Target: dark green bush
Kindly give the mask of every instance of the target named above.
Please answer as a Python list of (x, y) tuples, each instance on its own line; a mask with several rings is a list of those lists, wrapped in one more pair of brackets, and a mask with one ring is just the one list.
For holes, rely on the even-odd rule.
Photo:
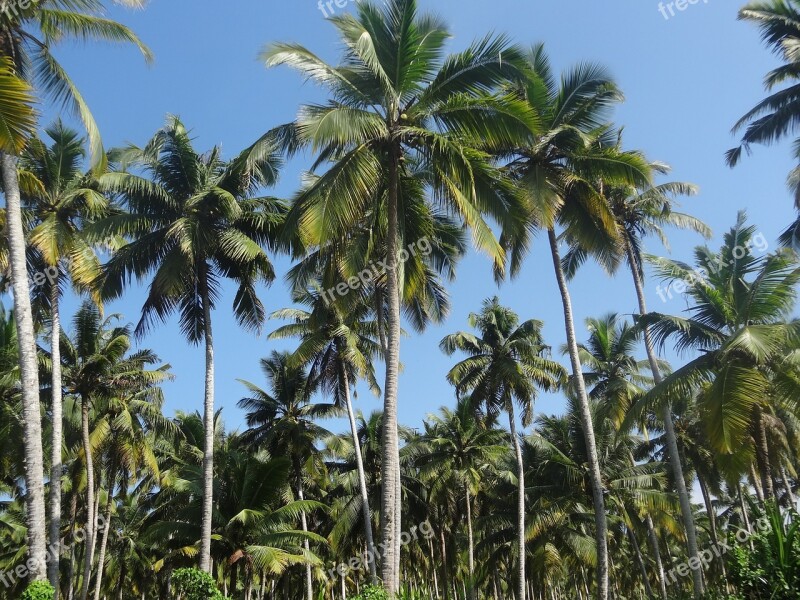
[(54, 600), (55, 592), (52, 586), (46, 581), (35, 581), (30, 584), (23, 593), (20, 600)]
[(173, 574), (171, 579), (174, 593), (179, 600), (226, 600), (225, 596), (220, 593), (212, 577), (208, 574), (198, 569), (192, 568), (177, 569)]

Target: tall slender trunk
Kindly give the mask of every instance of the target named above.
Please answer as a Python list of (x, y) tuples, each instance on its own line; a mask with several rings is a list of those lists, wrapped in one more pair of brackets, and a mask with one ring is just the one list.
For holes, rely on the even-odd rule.
[(658, 537), (651, 516), (647, 514), (645, 520), (648, 532), (648, 536), (652, 553), (655, 561), (658, 574), (658, 580), (660, 593), (662, 600), (668, 600), (668, 596), (666, 584), (666, 575), (662, 560)]
[[(313, 589), (312, 568), (310, 563), (306, 563), (305, 568), (306, 600), (313, 600)], [(301, 502), (304, 501), (304, 494), (302, 480), (302, 474), (299, 469), (296, 469), (298, 497)], [(308, 533), (308, 526), (306, 513), (303, 509), (301, 512), (301, 526), (304, 533)], [(310, 545), (307, 537), (304, 541), (304, 548), (307, 555), (310, 554)]]
[(368, 556), (372, 558), (368, 562), (370, 575), (373, 583), (377, 580), (376, 562), (378, 558), (375, 548), (371, 520), (371, 512), (362, 452), (356, 421), (351, 398), (349, 377), (346, 368), (340, 363), (340, 374), (344, 387), (346, 406), (353, 441), (362, 505), (364, 530)]
[(78, 495), (77, 486), (73, 481), (73, 489), (71, 494), (70, 509), (70, 520), (69, 525), (72, 531), (70, 549), (70, 559), (68, 572), (66, 600), (73, 600), (74, 594), (74, 581), (76, 557), (76, 548), (75, 529), (77, 510), (77, 505)]
[(554, 228), (549, 228), (548, 235), (556, 277), (562, 299), (567, 343), (579, 405), (579, 409), (584, 432), (589, 465), (596, 527), (597, 555), (597, 600), (607, 600), (609, 595), (609, 569), (607, 517), (605, 511), (604, 488), (597, 450), (590, 404), (585, 385), (575, 332), (571, 298), (562, 266), (557, 237)]
[(387, 233), (386, 284), (388, 309), (388, 326), (384, 396), (384, 409), (382, 429), (382, 506), (381, 525), (383, 558), (381, 572), (384, 588), (392, 595), (398, 591), (399, 577), (399, 555), (397, 547), (401, 524), (397, 508), (399, 465), (399, 439), (397, 421), (397, 404), (400, 348), (400, 304), (397, 255), (398, 243), (399, 148), (393, 145), (389, 157), (388, 221)]
[(780, 468), (782, 481), (787, 495), (787, 500), (790, 504), (790, 506), (793, 510), (797, 510), (797, 504), (795, 495), (793, 491), (791, 481), (785, 468), (782, 464)]
[(631, 544), (634, 550), (638, 565), (642, 576), (642, 580), (645, 588), (646, 595), (651, 599), (655, 597), (653, 591), (649, 578), (647, 570), (641, 550), (640, 546), (636, 537), (635, 533), (632, 528), (628, 528), (628, 533)]
[(764, 504), (765, 500), (765, 497), (761, 479), (757, 473), (754, 465), (751, 462), (750, 469), (750, 477), (758, 499), (759, 503)]
[(61, 513), (61, 480), (63, 468), (62, 462), (63, 428), (62, 387), (62, 372), (61, 367), (60, 344), (59, 280), (57, 274), (51, 285), (51, 363), (51, 403), (52, 425), (50, 485), (49, 496), (50, 517), (49, 534), (49, 544), (52, 555), (48, 568), (48, 579), (55, 590), (59, 589), (60, 572), (59, 568), (60, 548)]
[(81, 396), (81, 425), (82, 441), (85, 457), (86, 479), (86, 503), (87, 517), (85, 539), (85, 545), (83, 579), (81, 588), (80, 599), (85, 600), (88, 596), (93, 560), (95, 529), (96, 522), (95, 511), (94, 468), (90, 439), (89, 410), (89, 399), (85, 394)]
[(24, 467), (28, 555), (30, 563), (29, 576), (32, 581), (46, 578), (46, 520), (44, 483), (44, 471), (39, 383), (36, 341), (29, 292), (29, 283), (27, 271), (25, 236), (22, 222), (21, 205), (16, 157), (0, 152), (0, 166), (7, 213), (7, 236), (12, 277), (12, 287), (14, 299), (14, 312), (18, 346), (22, 393), (24, 452)]
[(100, 600), (101, 589), (104, 570), (104, 565), (111, 522), (111, 514), (113, 503), (113, 496), (114, 484), (117, 469), (114, 463), (109, 470), (108, 493), (105, 509), (105, 519), (99, 551), (98, 558), (98, 564), (94, 590), (94, 600)]
[(213, 510), (213, 491), (214, 435), (215, 431), (214, 422), (214, 349), (207, 267), (204, 261), (200, 266), (199, 279), (199, 285), (204, 314), (205, 368), (204, 413), (203, 417), (204, 429), (203, 484), (202, 516), (199, 566), (202, 571), (211, 574), (211, 541)]
[[(712, 544), (715, 548), (719, 548), (718, 528), (717, 515), (714, 509), (710, 492), (708, 486), (703, 478), (698, 474), (698, 480), (704, 502), (710, 525), (710, 535)], [(727, 575), (724, 556), (719, 559), (723, 581), (727, 581)]]
[[(669, 456), (669, 462), (675, 482), (679, 498), (684, 528), (686, 532), (689, 559), (697, 562), (699, 557), (696, 528), (689, 494), (684, 475), (683, 467), (674, 426), (671, 405), (666, 405), (662, 413)], [(629, 242), (626, 238), (626, 250), (635, 286), (640, 314), (644, 315), (648, 313), (641, 272), (641, 266)], [(645, 328), (643, 334), (646, 352), (653, 377), (656, 385), (663, 381), (654, 348), (649, 328)], [(702, 572), (696, 569), (692, 569), (694, 595), (698, 599), (705, 592)]]
[(516, 421), (513, 400), (509, 399), (506, 408), (509, 418), (509, 423), (516, 463), (518, 482), (517, 513), (516, 533), (517, 537), (517, 551), (519, 562), (517, 573), (516, 590), (516, 596), (518, 600), (525, 600), (525, 586), (526, 582), (525, 567), (526, 558), (525, 535), (525, 481), (523, 455), (516, 427)]
[(763, 411), (761, 407), (757, 406), (754, 410), (754, 423), (756, 447), (756, 458), (758, 465), (763, 488), (763, 493), (765, 500), (775, 500), (777, 503), (777, 498), (773, 484), (772, 471), (768, 440)]
[(471, 494), (469, 488), (469, 484), (465, 484), (465, 494), (466, 512), (468, 539), (468, 557), (469, 581), (468, 600), (477, 600), (477, 596), (475, 576), (474, 541), (474, 536), (472, 518), (472, 505)]

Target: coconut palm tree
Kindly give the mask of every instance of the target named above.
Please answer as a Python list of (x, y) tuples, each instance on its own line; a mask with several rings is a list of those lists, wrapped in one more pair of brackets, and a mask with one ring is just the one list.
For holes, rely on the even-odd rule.
[[(490, 216), (505, 222), (514, 209), (497, 194), (503, 185), (482, 148), (505, 141), (514, 145), (523, 134), (529, 114), (515, 99), (490, 97), (485, 93), (518, 71), (519, 52), (502, 37), (485, 37), (463, 52), (445, 57), (445, 45), (450, 33), (438, 18), (418, 15), (416, 0), (389, 0), (382, 9), (369, 1), (356, 4), (356, 14), (331, 18), (345, 49), (343, 62), (333, 67), (305, 48), (294, 44), (274, 44), (262, 54), (268, 66), (289, 65), (326, 89), (331, 98), (327, 104), (303, 106), (296, 122), (286, 129), (289, 148), (309, 147), (320, 154), (315, 167), (330, 166), (297, 200), (292, 219), (299, 225), (303, 238), (315, 246), (346, 238), (368, 212), (380, 216), (386, 230), (384, 260), (386, 277), (387, 328), (386, 377), (384, 388), (384, 468), (381, 535), (385, 550), (381, 576), (388, 591), (395, 594), (399, 586), (399, 540), (401, 529), (398, 507), (399, 439), (397, 431), (397, 393), (401, 320), (400, 275), (402, 268), (400, 234), (403, 230), (406, 194), (427, 194), (447, 207), (473, 231), (474, 241), (500, 266), (505, 257), (484, 217)], [(410, 169), (425, 174), (415, 181), (406, 177)]]
[[(745, 213), (740, 213), (737, 222), (726, 235), (722, 247), (716, 252), (704, 246), (695, 250), (696, 267), (675, 260), (653, 259), (660, 277), (666, 280), (683, 280), (688, 297), (693, 301), (687, 318), (652, 312), (641, 317), (642, 323), (651, 329), (654, 343), (662, 346), (672, 338), (680, 351), (697, 350), (702, 353), (667, 377), (640, 400), (639, 407), (659, 406), (698, 393), (697, 400), (711, 445), (722, 456), (736, 454), (752, 443), (764, 479), (765, 487), (769, 487), (769, 452), (766, 439), (764, 413), (771, 410), (771, 406), (795, 408), (797, 400), (795, 385), (797, 370), (795, 353), (786, 349), (797, 344), (798, 324), (788, 319), (796, 300), (796, 286), (800, 278), (796, 255), (788, 250), (761, 257), (753, 253), (756, 228), (747, 224)], [(772, 384), (775, 379), (781, 382), (777, 387)]]
[[(289, 354), (273, 352), (268, 359), (262, 359), (261, 366), (271, 388), (266, 391), (251, 383), (242, 381), (251, 395), (239, 401), (239, 407), (247, 411), (246, 420), (249, 428), (243, 435), (244, 442), (267, 450), (275, 456), (286, 455), (290, 460), (294, 489), (300, 502), (305, 500), (304, 486), (305, 470), (311, 467), (315, 470), (323, 469), (320, 452), (315, 443), (331, 434), (314, 421), (337, 415), (341, 411), (334, 404), (312, 403), (311, 398), (315, 390), (315, 381), (310, 379), (305, 369), (293, 364)], [(313, 600), (312, 564), (306, 564), (306, 600)], [(301, 511), (302, 531), (309, 532), (306, 511)], [(304, 542), (306, 552), (310, 553), (309, 542), (307, 538)]]
[[(131, 343), (131, 331), (129, 327), (112, 326), (116, 316), (103, 318), (98, 308), (87, 300), (76, 314), (73, 321), (74, 334), (72, 338), (62, 334), (61, 351), (64, 369), (64, 385), (67, 393), (80, 400), (81, 412), (81, 439), (86, 476), (86, 508), (87, 514), (84, 570), (80, 598), (86, 600), (88, 595), (97, 537), (97, 526), (98, 516), (95, 511), (95, 473), (94, 458), (95, 450), (90, 433), (90, 408), (95, 407), (95, 427), (100, 437), (111, 429), (108, 423), (96, 423), (104, 418), (98, 408), (120, 396), (140, 394), (144, 390), (150, 390), (168, 378), (169, 374), (165, 368), (151, 370), (146, 367), (159, 361), (152, 352), (145, 350), (129, 354)], [(109, 495), (113, 490), (113, 481), (109, 486)], [(100, 442), (96, 434), (95, 445)]]
[[(37, 87), (32, 96), (53, 101), (78, 113), (87, 130), (94, 158), (99, 165), (104, 161), (104, 155), (97, 126), (80, 92), (52, 52), (54, 45), (67, 39), (97, 40), (135, 43), (149, 61), (151, 53), (127, 27), (101, 16), (105, 3), (100, 0), (83, 0), (78, 3), (61, 0), (44, 0), (34, 3), (15, 3), (5, 0), (0, 11), (0, 82), (4, 83), (3, 114), (11, 118), (5, 124), (0, 139), (15, 135), (16, 148), (4, 147), (0, 153), (0, 169), (8, 216), (7, 230), (17, 321), (24, 400), (25, 441), (29, 548), (32, 561), (31, 580), (45, 577), (46, 518), (44, 506), (43, 461), (34, 328), (28, 293), (29, 281), (25, 270), (26, 258), (17, 165), (24, 134), (32, 132), (34, 115), (28, 104), (30, 93), (19, 81), (20, 76)], [(120, 5), (141, 6), (143, 0), (117, 0)]]
[(483, 406), (486, 413), (493, 416), (504, 410), (508, 415), (512, 446), (516, 459), (518, 486), (517, 539), (518, 573), (516, 591), (518, 600), (526, 598), (525, 561), (525, 485), (522, 449), (517, 429), (516, 402), (522, 407), (521, 421), (524, 427), (532, 422), (533, 405), (539, 390), (551, 391), (559, 388), (566, 374), (562, 366), (547, 357), (548, 348), (544, 343), (541, 332), (541, 321), (530, 320), (520, 323), (519, 317), (511, 310), (501, 306), (497, 297), (485, 300), (480, 313), (469, 315), (469, 325), (478, 331), (480, 337), (467, 331), (446, 336), (440, 343), (441, 350), (450, 356), (458, 351), (466, 353), (468, 357), (454, 366), (448, 374), (448, 381), (455, 386), (458, 394), (470, 393), (473, 406)]
[[(255, 289), (258, 282), (270, 283), (275, 277), (272, 265), (264, 248), (273, 247), (285, 211), (283, 203), (273, 198), (255, 196), (258, 190), (275, 182), (279, 164), (271, 139), (264, 137), (229, 161), (223, 161), (219, 147), (201, 155), (193, 148), (190, 134), (178, 118), (173, 117), (143, 148), (131, 146), (114, 153), (122, 170), (101, 176), (101, 189), (120, 195), (130, 213), (112, 216), (98, 223), (96, 233), (100, 238), (119, 234), (131, 242), (119, 249), (104, 268), (103, 295), (107, 298), (119, 298), (131, 277), (141, 280), (153, 276), (136, 332), (143, 335), (155, 322), (162, 321), (175, 312), (179, 313), (182, 333), (193, 344), (204, 343), (206, 352), (204, 415), (206, 434), (204, 466), (206, 499), (204, 505), (199, 561), (201, 570), (210, 571), (210, 542), (213, 501), (214, 355), (212, 314), (220, 293), (221, 279), (232, 279), (238, 286), (232, 310), (238, 322), (248, 329), (259, 330), (267, 315)], [(145, 175), (127, 171), (128, 166), (143, 170)]]
[[(371, 556), (377, 556), (373, 536), (369, 498), (355, 414), (351, 397), (351, 388), (358, 379), (365, 379), (373, 391), (380, 394), (380, 389), (376, 380), (372, 358), (382, 353), (379, 343), (374, 339), (377, 333), (377, 323), (365, 319), (372, 309), (364, 303), (345, 314), (337, 306), (313, 291), (308, 291), (294, 298), (295, 302), (307, 306), (311, 312), (300, 309), (285, 309), (274, 313), (270, 317), (292, 321), (290, 325), (281, 327), (269, 336), (273, 339), (283, 339), (287, 337), (299, 337), (301, 342), (292, 358), (309, 367), (314, 386), (331, 395), (335, 405), (345, 409), (349, 420), (360, 489), (365, 538), (367, 549)], [(375, 561), (369, 561), (371, 578), (376, 579)]]
[[(693, 195), (698, 191), (694, 185), (682, 182), (668, 182), (641, 190), (628, 186), (606, 187), (605, 192), (621, 233), (621, 248), (633, 278), (640, 315), (648, 314), (644, 285), (643, 237), (654, 234), (667, 246), (667, 239), (663, 229), (669, 227), (692, 230), (706, 237), (710, 237), (711, 231), (702, 221), (677, 210), (676, 195)], [(665, 432), (665, 440), (669, 447), (670, 466), (681, 503), (683, 522), (686, 532), (689, 559), (697, 558), (699, 551), (690, 495), (686, 483), (674, 428), (672, 408), (666, 404), (661, 415)], [(659, 384), (663, 379), (662, 370), (657, 358), (649, 329), (644, 326), (643, 331), (644, 344), (654, 382)], [(702, 583), (699, 570), (693, 570), (695, 595), (702, 593)], [(667, 165), (652, 163), (653, 170), (662, 174), (669, 173)]]
[[(44, 131), (52, 142), (49, 146), (45, 142), (35, 138), (31, 140), (21, 158), (20, 169), (23, 180), (22, 201), (33, 217), (33, 227), (28, 236), (29, 245), (38, 251), (46, 277), (43, 285), (36, 286), (49, 308), (50, 322), (51, 382), (50, 386), (52, 430), (49, 502), (50, 516), (49, 538), (51, 547), (57, 547), (60, 540), (62, 455), (62, 378), (59, 340), (61, 336), (60, 301), (65, 279), (69, 278), (77, 290), (90, 292), (101, 271), (101, 264), (83, 232), (86, 223), (106, 215), (109, 207), (107, 199), (98, 191), (91, 175), (82, 172), (82, 164), (85, 157), (84, 142), (76, 132), (67, 128), (59, 121)], [(59, 577), (57, 560), (48, 564), (48, 578), (57, 590)]]
[[(511, 275), (518, 273), (524, 256), (530, 245), (530, 230), (537, 228), (546, 230), (563, 308), (565, 328), (573, 380), (582, 417), (593, 481), (598, 553), (598, 599), (608, 599), (608, 576), (607, 523), (604, 505), (604, 493), (589, 402), (581, 367), (566, 269), (562, 261), (560, 244), (562, 240), (582, 248), (581, 256), (592, 256), (609, 271), (615, 263), (619, 238), (610, 209), (602, 193), (603, 186), (618, 183), (648, 185), (650, 180), (650, 169), (640, 154), (620, 152), (617, 146), (618, 135), (607, 122), (609, 109), (623, 97), (608, 73), (600, 66), (584, 63), (564, 73), (559, 81), (553, 75), (549, 59), (542, 45), (531, 48), (525, 78), (514, 85), (514, 92), (524, 99), (537, 117), (530, 141), (521, 147), (507, 149), (511, 157), (506, 166), (507, 172), (527, 201), (529, 212), (527, 224), (516, 224), (502, 235), (502, 243), (511, 249)], [(563, 229), (560, 237), (556, 230), (559, 225)]]

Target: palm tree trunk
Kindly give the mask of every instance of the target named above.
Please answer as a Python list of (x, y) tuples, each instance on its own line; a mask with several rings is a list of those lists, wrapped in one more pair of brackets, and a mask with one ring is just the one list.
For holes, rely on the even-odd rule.
[(792, 488), (791, 481), (785, 468), (782, 464), (780, 468), (781, 472), (781, 476), (784, 487), (787, 494), (787, 500), (790, 504), (790, 506), (793, 510), (797, 510), (797, 504), (795, 495)]
[(84, 568), (80, 599), (86, 600), (88, 596), (93, 559), (95, 528), (96, 521), (95, 512), (94, 470), (90, 439), (89, 416), (89, 400), (87, 396), (81, 395), (81, 427), (83, 448), (85, 456), (86, 480), (87, 497), (86, 502), (87, 517), (85, 539)]
[(113, 498), (114, 482), (116, 478), (116, 465), (112, 465), (109, 472), (108, 493), (105, 510), (105, 519), (100, 547), (98, 557), (98, 564), (94, 592), (94, 600), (100, 600), (100, 596), (103, 576), (104, 572), (104, 565), (111, 522), (111, 514), (113, 503)]
[(668, 596), (666, 584), (666, 575), (662, 560), (658, 537), (653, 522), (652, 517), (648, 514), (645, 519), (646, 524), (648, 531), (648, 537), (658, 573), (658, 580), (660, 592), (662, 600), (668, 600)]
[(399, 491), (397, 485), (399, 473), (399, 439), (397, 421), (397, 402), (400, 352), (400, 304), (397, 255), (398, 243), (399, 148), (393, 145), (389, 158), (388, 219), (387, 233), (386, 286), (388, 309), (388, 326), (384, 396), (384, 410), (382, 428), (382, 506), (381, 525), (383, 558), (381, 573), (384, 586), (391, 596), (397, 593), (399, 585), (399, 556), (397, 546), (401, 525), (401, 517), (397, 510)]
[(46, 578), (46, 546), (47, 540), (44, 483), (44, 473), (37, 349), (29, 292), (29, 283), (27, 271), (25, 237), (22, 221), (20, 196), (16, 157), (0, 152), (0, 166), (7, 213), (7, 234), (14, 300), (14, 312), (18, 344), (22, 395), (24, 435), (24, 465), (28, 559), (31, 565), (29, 576), (32, 581)]
[(50, 489), (49, 495), (50, 521), (49, 539), (51, 556), (51, 560), (48, 566), (48, 579), (55, 590), (59, 589), (60, 530), (61, 526), (61, 480), (63, 468), (62, 462), (63, 428), (62, 387), (62, 377), (60, 349), (59, 281), (57, 274), (51, 285), (51, 366), (51, 401), (52, 427)]
[(376, 562), (378, 558), (375, 548), (371, 520), (371, 512), (362, 452), (357, 426), (351, 399), (349, 378), (344, 364), (340, 364), (340, 371), (344, 387), (346, 406), (354, 447), (362, 505), (364, 529), (368, 555), (373, 558), (368, 561), (370, 575), (373, 583), (377, 580)]
[(595, 516), (597, 548), (597, 600), (608, 600), (609, 590), (608, 526), (605, 510), (604, 490), (594, 431), (592, 414), (583, 376), (576, 337), (571, 299), (561, 262), (557, 236), (553, 228), (548, 228), (548, 235), (554, 267), (563, 305), (567, 342), (584, 434), (588, 458)]
[[(306, 563), (305, 568), (306, 596), (306, 600), (313, 600), (313, 588), (312, 569), (310, 563)], [(300, 501), (304, 501), (304, 495), (302, 481), (302, 475), (298, 470), (297, 475), (298, 497)], [(306, 513), (305, 511), (301, 511), (301, 526), (304, 533), (308, 533), (308, 527)], [(304, 548), (307, 554), (310, 554), (310, 545), (308, 539), (304, 539)]]
[[(671, 406), (667, 405), (662, 411), (670, 465), (678, 493), (681, 508), (682, 518), (687, 537), (689, 560), (699, 561), (699, 553), (696, 529), (690, 498), (684, 475), (683, 468), (674, 426)], [(641, 272), (641, 266), (633, 252), (630, 242), (626, 240), (626, 250), (635, 286), (640, 314), (644, 315), (648, 313)], [(656, 385), (663, 382), (649, 329), (645, 328), (643, 334), (646, 352), (654, 380)], [(698, 569), (692, 569), (694, 597), (699, 598), (705, 592), (702, 572)]]
[[(477, 600), (475, 576), (474, 543), (474, 536), (472, 519), (471, 494), (469, 489), (469, 485), (465, 483), (465, 494), (466, 512), (468, 539), (468, 565), (470, 581), (468, 596), (468, 600)], [(524, 512), (523, 519), (524, 521)]]
[(525, 600), (526, 577), (525, 572), (526, 553), (525, 542), (525, 482), (523, 457), (516, 426), (516, 421), (513, 400), (509, 400), (506, 407), (508, 414), (513, 447), (515, 455), (518, 481), (517, 516), (517, 552), (519, 561), (516, 586), (516, 596), (518, 600)]
[(70, 511), (70, 520), (69, 525), (73, 532), (71, 537), (70, 552), (70, 559), (67, 584), (68, 585), (66, 597), (67, 600), (73, 600), (74, 594), (74, 580), (76, 557), (76, 542), (74, 533), (77, 511), (77, 505), (78, 495), (76, 482), (73, 482), (73, 489), (71, 494)]
[(203, 493), (202, 514), (199, 567), (202, 571), (211, 574), (211, 541), (213, 510), (213, 475), (215, 430), (214, 421), (214, 349), (210, 300), (208, 285), (207, 265), (203, 262), (200, 266), (199, 285), (204, 314), (205, 371), (204, 410), (203, 420), (204, 426), (203, 482)]
[(765, 500), (764, 490), (763, 489), (761, 479), (758, 475), (756, 471), (755, 467), (751, 462), (750, 467), (750, 477), (758, 499), (759, 503), (764, 504)]
[(628, 535), (635, 553), (637, 561), (641, 574), (647, 597), (652, 599), (655, 597), (653, 591), (649, 578), (647, 570), (639, 544), (635, 534), (632, 528), (628, 528)]
[(758, 463), (763, 489), (763, 493), (765, 500), (773, 499), (778, 503), (773, 484), (772, 471), (768, 441), (763, 411), (761, 407), (757, 406), (754, 411), (754, 418), (756, 445), (756, 459)]

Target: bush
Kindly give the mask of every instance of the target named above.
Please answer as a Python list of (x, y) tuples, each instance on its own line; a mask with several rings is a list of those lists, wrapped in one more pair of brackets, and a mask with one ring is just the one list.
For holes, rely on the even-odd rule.
[(208, 574), (198, 569), (192, 568), (183, 568), (175, 571), (172, 576), (172, 585), (177, 598), (181, 600), (226, 600), (225, 596), (220, 593), (212, 577)]
[(359, 595), (355, 596), (352, 600), (389, 600), (389, 597), (387, 593), (382, 587), (374, 586), (369, 586), (364, 588)]
[(55, 596), (54, 588), (46, 581), (36, 581), (31, 583), (23, 593), (20, 600), (53, 600)]

